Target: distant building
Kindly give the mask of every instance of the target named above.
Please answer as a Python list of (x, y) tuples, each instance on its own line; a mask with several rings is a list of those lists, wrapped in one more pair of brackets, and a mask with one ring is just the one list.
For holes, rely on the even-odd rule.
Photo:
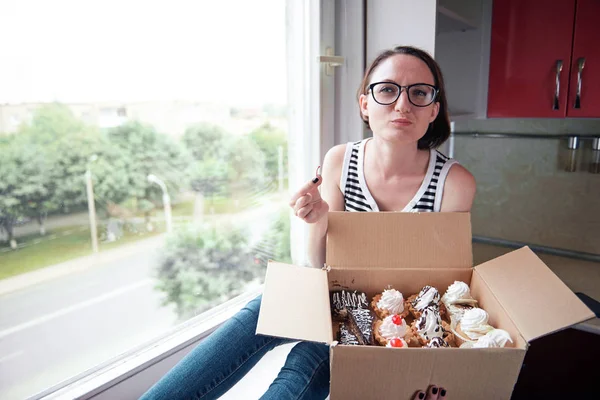
[[(127, 103), (111, 102), (85, 103), (66, 103), (76, 117), (88, 124), (97, 126), (101, 128), (110, 128), (118, 126), (128, 121), (134, 120), (153, 125), (158, 131), (178, 137), (182, 135), (187, 127), (195, 123), (206, 122), (226, 127), (231, 122), (231, 112), (230, 107), (208, 103), (188, 101), (148, 101)], [(15, 133), (21, 124), (30, 122), (36, 109), (44, 105), (46, 103), (23, 103), (19, 104), (0, 104), (0, 133)]]

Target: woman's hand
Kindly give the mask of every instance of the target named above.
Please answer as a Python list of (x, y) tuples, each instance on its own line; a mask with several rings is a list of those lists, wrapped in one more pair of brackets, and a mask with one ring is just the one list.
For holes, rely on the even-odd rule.
[(305, 184), (294, 194), (290, 200), (290, 207), (292, 207), (296, 216), (308, 223), (315, 223), (328, 213), (329, 207), (326, 201), (322, 199), (321, 195), (318, 188), (322, 183), (322, 176), (318, 174), (316, 177)]
[(445, 389), (441, 387), (438, 387), (432, 384), (426, 392), (420, 390), (415, 393), (413, 400), (442, 400), (446, 399), (446, 395), (447, 393)]

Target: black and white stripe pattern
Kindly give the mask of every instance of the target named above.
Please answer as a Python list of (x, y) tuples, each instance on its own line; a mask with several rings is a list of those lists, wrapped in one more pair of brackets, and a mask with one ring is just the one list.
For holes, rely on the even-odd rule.
[(358, 173), (359, 147), (361, 142), (357, 142), (352, 145), (351, 155), (349, 161), (347, 172), (344, 195), (346, 211), (373, 211), (373, 208), (369, 204), (362, 191)]
[[(343, 189), (345, 202), (345, 210), (353, 212), (358, 211), (380, 211), (365, 183), (362, 166), (365, 142), (370, 139), (365, 140), (353, 143), (348, 143), (345, 156), (341, 181), (341, 185)], [(429, 166), (425, 178), (419, 190), (411, 201), (402, 211), (407, 212), (435, 212), (440, 211), (441, 203), (441, 193), (443, 193), (443, 185), (449, 169), (455, 162), (436, 150), (431, 149)]]
[(413, 210), (417, 212), (434, 212), (434, 205), (437, 192), (437, 188), (441, 173), (442, 169), (449, 158), (442, 154), (437, 151), (431, 154), (436, 156), (434, 169), (426, 190), (417, 203), (414, 207)]

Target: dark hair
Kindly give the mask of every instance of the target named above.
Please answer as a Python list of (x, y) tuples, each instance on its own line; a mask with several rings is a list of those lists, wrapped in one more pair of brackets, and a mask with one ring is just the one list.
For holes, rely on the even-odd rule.
[[(358, 91), (357, 97), (360, 98), (360, 95), (367, 94), (368, 88), (373, 71), (385, 60), (397, 54), (404, 54), (416, 57), (423, 61), (429, 68), (434, 78), (434, 83), (439, 91), (435, 101), (439, 103), (439, 111), (437, 117), (429, 126), (424, 136), (418, 142), (418, 149), (436, 148), (446, 141), (450, 134), (450, 125), (448, 115), (445, 88), (442, 73), (438, 64), (428, 53), (420, 49), (409, 46), (399, 46), (390, 50), (384, 51), (374, 60), (366, 71)], [(370, 127), (368, 117), (363, 116), (361, 112), (361, 117), (369, 129)]]

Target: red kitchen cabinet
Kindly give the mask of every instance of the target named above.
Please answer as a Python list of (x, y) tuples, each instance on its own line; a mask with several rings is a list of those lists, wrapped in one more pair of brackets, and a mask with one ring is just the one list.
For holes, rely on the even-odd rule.
[(570, 70), (570, 84), (567, 111), (567, 117), (600, 117), (600, 0), (577, 0), (577, 4), (573, 42), (573, 47)]
[[(600, 14), (600, 0), (556, 0), (551, 2), (542, 0), (494, 0), (493, 5), (488, 97), (488, 117), (530, 117), (535, 118), (600, 117), (600, 23), (596, 20)], [(581, 86), (579, 100), (575, 109), (578, 82)], [(578, 79), (580, 59), (583, 67)]]

